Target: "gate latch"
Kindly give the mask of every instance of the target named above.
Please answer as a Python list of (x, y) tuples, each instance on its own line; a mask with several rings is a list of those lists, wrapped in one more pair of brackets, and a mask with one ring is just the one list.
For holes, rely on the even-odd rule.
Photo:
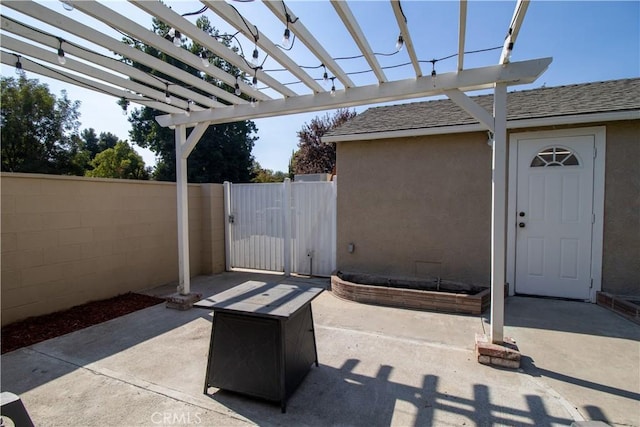
[(229, 223), (232, 224), (234, 223), (234, 215), (229, 215), (228, 218)]

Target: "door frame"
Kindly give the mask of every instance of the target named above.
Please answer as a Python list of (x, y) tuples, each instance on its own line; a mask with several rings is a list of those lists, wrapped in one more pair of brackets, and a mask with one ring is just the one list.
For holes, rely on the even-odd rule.
[(593, 136), (595, 144), (595, 152), (593, 178), (593, 209), (594, 219), (592, 227), (591, 272), (592, 286), (590, 290), (590, 301), (596, 303), (596, 293), (602, 289), (602, 268), (603, 246), (604, 214), (606, 131), (606, 126), (576, 128), (557, 130), (536, 131), (509, 133), (509, 146), (508, 169), (509, 182), (507, 200), (507, 243), (506, 280), (509, 285), (509, 295), (515, 295), (516, 251), (516, 225), (517, 221), (516, 212), (518, 167), (517, 157), (519, 144), (527, 140), (558, 137)]

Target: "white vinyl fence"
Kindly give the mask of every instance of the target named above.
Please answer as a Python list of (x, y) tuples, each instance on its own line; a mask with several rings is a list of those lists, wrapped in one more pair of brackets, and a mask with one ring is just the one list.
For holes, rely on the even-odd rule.
[(226, 235), (226, 250), (227, 270), (234, 268), (244, 268), (323, 276), (329, 276), (335, 268), (336, 228), (336, 182), (291, 182), (287, 179), (284, 183), (266, 184), (237, 184), (225, 183)]

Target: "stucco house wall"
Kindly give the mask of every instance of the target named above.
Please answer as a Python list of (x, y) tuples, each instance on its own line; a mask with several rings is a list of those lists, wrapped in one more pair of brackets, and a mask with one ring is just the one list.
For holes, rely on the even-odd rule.
[[(427, 136), (401, 139), (344, 142), (337, 145), (338, 196), (337, 231), (337, 267), (343, 271), (354, 271), (397, 276), (434, 277), (488, 286), (490, 273), (491, 149), (488, 145), (486, 133)], [(350, 254), (348, 250), (349, 243), (356, 249)]]
[[(440, 278), (488, 286), (490, 281), (491, 152), (485, 132), (466, 133), (387, 139), (338, 142), (337, 147), (338, 192), (337, 265), (339, 270), (398, 276)], [(640, 167), (640, 119), (614, 122), (585, 124), (580, 126), (606, 126), (605, 204), (602, 291), (625, 295), (640, 295)], [(511, 130), (515, 132), (573, 128), (577, 126), (556, 126), (551, 127)], [(354, 244), (354, 252), (348, 252), (349, 244)]]
[[(1, 313), (2, 325), (27, 317), (49, 313), (87, 302), (177, 281), (178, 271), (176, 204), (176, 188), (174, 183), (168, 183), (29, 174), (1, 173)], [(189, 185), (190, 263), (192, 275), (217, 273), (224, 270), (224, 229), (222, 184)]]
[(605, 197), (603, 263), (603, 291), (621, 295), (640, 295), (640, 120), (620, 122), (607, 124), (607, 146), (605, 176)]

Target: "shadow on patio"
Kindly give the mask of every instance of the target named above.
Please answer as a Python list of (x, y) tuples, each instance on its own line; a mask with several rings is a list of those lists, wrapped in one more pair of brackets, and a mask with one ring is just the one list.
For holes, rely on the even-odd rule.
[[(638, 327), (597, 306), (552, 300), (550, 312), (559, 311), (565, 316), (580, 314), (585, 306), (593, 309), (586, 320), (600, 324), (597, 333), (565, 331), (558, 326), (539, 329), (527, 320), (527, 309), (546, 317), (545, 300), (508, 298), (506, 334), (517, 339), (526, 361), (520, 371), (503, 370), (477, 364), (473, 350), (473, 334), (483, 331), (483, 318), (364, 305), (341, 300), (326, 291), (313, 302), (320, 367), (314, 367), (288, 402), (286, 414), (281, 414), (278, 405), (211, 388), (212, 395), (202, 395), (211, 328), (211, 314), (205, 310), (175, 311), (156, 306), (2, 356), (2, 389), (20, 394), (36, 425), (244, 425), (248, 424), (271, 425), (566, 425), (585, 418), (632, 425), (638, 424), (638, 379), (637, 340), (617, 336), (634, 337)], [(243, 273), (230, 273), (196, 279), (192, 289), (207, 297), (248, 280), (307, 283), (306, 279)], [(607, 337), (608, 327), (616, 327), (618, 331)]]

